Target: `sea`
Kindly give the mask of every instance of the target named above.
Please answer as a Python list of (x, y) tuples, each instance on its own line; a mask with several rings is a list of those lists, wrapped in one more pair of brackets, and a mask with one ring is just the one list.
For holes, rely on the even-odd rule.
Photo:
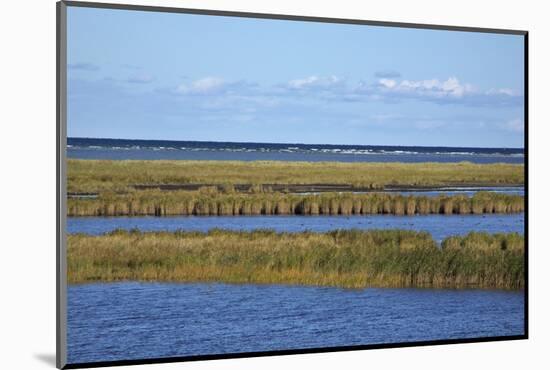
[(309, 144), (295, 143), (216, 142), (208, 141), (133, 140), (125, 139), (83, 138), (68, 137), (67, 142), (67, 157), (83, 159), (140, 160), (228, 160), (251, 161), (267, 160), (272, 161), (298, 161), (321, 162), (327, 161), (350, 162), (461, 162), (466, 161), (476, 163), (512, 163), (521, 164), (525, 161), (523, 148), (495, 148), (449, 147), (401, 146), (351, 145)]

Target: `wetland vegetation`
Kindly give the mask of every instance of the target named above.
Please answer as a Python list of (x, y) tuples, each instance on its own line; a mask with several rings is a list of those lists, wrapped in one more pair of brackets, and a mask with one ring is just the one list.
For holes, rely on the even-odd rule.
[(524, 185), (524, 165), (499, 163), (489, 164), (476, 164), (468, 162), (450, 163), (402, 163), (336, 162), (232, 161), (152, 160), (90, 160), (68, 159), (68, 192), (125, 192), (133, 190), (135, 185), (215, 184), (229, 187), (241, 184), (258, 186), (262, 184), (343, 184), (355, 187), (383, 190), (387, 186), (438, 186), (461, 185), (492, 186), (499, 185)]
[(171, 191), (149, 190), (136, 191), (120, 194), (109, 192), (102, 193), (96, 198), (72, 198), (68, 200), (68, 216), (137, 216), (152, 215), (156, 216), (187, 215), (225, 216), (230, 215), (360, 215), (383, 214), (405, 215), (428, 214), (473, 214), (496, 213), (516, 213), (524, 211), (524, 196), (488, 192), (478, 192), (472, 197), (460, 195), (430, 197), (413, 195), (406, 196), (392, 193), (327, 193), (302, 195), (279, 193), (238, 193), (231, 190), (221, 192), (212, 187), (205, 187), (197, 191)]
[(498, 234), (474, 233), (446, 238), (439, 247), (428, 233), (402, 230), (339, 230), (324, 232), (277, 233), (271, 230), (235, 231), (216, 229), (205, 233), (188, 231), (166, 232), (116, 231), (98, 236), (71, 234), (68, 238), (68, 277), (70, 283), (131, 280), (152, 281), (252, 283), (319, 285), (359, 288), (366, 287), (463, 287), (519, 289), (524, 287), (524, 237), (516, 233)]

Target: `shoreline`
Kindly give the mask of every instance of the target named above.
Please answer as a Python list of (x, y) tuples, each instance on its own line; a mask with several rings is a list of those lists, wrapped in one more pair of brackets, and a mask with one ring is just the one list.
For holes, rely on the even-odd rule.
[(241, 286), (258, 286), (265, 287), (274, 286), (278, 287), (329, 288), (354, 291), (354, 290), (375, 289), (387, 289), (392, 290), (396, 289), (417, 290), (464, 291), (497, 291), (515, 293), (524, 293), (524, 287), (516, 288), (509, 288), (503, 287), (499, 288), (485, 287), (480, 287), (473, 283), (469, 285), (436, 287), (430, 286), (382, 286), (375, 285), (359, 287), (353, 287), (333, 285), (325, 285), (303, 284), (287, 282), (283, 283), (259, 282), (229, 282), (210, 280), (206, 281), (202, 280), (190, 281), (174, 281), (170, 280), (162, 281), (154, 280), (126, 279), (124, 280), (71, 282), (67, 283), (69, 287), (75, 287), (99, 284), (122, 284), (127, 283), (150, 284), (199, 285), (197, 284), (218, 285)]
[(430, 290), (455, 291), (492, 291), (499, 292), (522, 293), (525, 291), (525, 287), (515, 289), (507, 288), (478, 288), (475, 284), (455, 287), (450, 286), (442, 287), (419, 286), (405, 287), (381, 286), (349, 287), (333, 285), (296, 284), (288, 283), (229, 283), (221, 281), (204, 281), (200, 280), (194, 281), (166, 281), (150, 280), (129, 279), (125, 280), (101, 281), (68, 282), (68, 287), (75, 287), (98, 284), (123, 284), (127, 283), (150, 284), (172, 284), (176, 285), (183, 284), (189, 285), (202, 284), (212, 285), (249, 286), (260, 286), (262, 287), (273, 286), (295, 288), (330, 288), (346, 290), (383, 289)]

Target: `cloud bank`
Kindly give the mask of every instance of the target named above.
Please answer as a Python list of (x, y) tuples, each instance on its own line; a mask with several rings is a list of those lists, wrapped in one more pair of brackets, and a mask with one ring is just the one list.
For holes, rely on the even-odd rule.
[(450, 77), (444, 80), (435, 79), (419, 80), (414, 80), (390, 78), (380, 78), (373, 82), (360, 81), (356, 83), (348, 83), (343, 79), (336, 76), (322, 77), (314, 76), (291, 80), (282, 86), (288, 97), (297, 92), (306, 93), (313, 98), (317, 97), (342, 102), (358, 102), (371, 100), (381, 102), (394, 103), (405, 100), (412, 100), (442, 104), (459, 104), (471, 106), (518, 106), (523, 104), (523, 97), (521, 93), (509, 88), (494, 88), (484, 91), (477, 88), (473, 84), (461, 82), (457, 77)]

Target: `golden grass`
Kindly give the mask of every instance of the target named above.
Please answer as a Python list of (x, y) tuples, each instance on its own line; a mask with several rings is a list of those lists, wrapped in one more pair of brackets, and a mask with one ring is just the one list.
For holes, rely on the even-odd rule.
[(161, 232), (117, 231), (101, 236), (74, 234), (68, 236), (68, 278), (70, 283), (130, 280), (189, 282), (265, 283), (339, 286), (356, 288), (369, 287), (464, 287), (521, 289), (524, 285), (524, 238), (517, 234), (496, 234), (472, 233), (464, 237), (447, 238), (439, 248), (428, 233), (398, 230), (378, 230), (364, 231), (354, 230), (325, 232), (278, 233), (268, 230), (245, 232), (213, 230), (207, 233), (195, 232)]
[(483, 185), (506, 184), (524, 184), (524, 166), (516, 164), (475, 164), (467, 162), (455, 163), (363, 163), (257, 161), (253, 162), (235, 161), (195, 161), (179, 160), (175, 161), (93, 160), (68, 159), (68, 192), (129, 191), (132, 185), (141, 184), (258, 184), (347, 184), (375, 189), (390, 185), (425, 186), (436, 186), (470, 184)]
[(399, 215), (432, 214), (471, 214), (494, 213), (515, 213), (524, 211), (524, 196), (485, 192), (478, 192), (471, 198), (461, 195), (432, 197), (418, 196), (403, 196), (398, 194), (378, 193), (355, 194), (351, 193), (329, 193), (302, 195), (277, 193), (257, 193), (253, 194), (231, 193), (222, 193), (215, 190), (203, 191), (170, 191), (148, 190), (122, 194), (104, 193), (97, 199), (68, 199), (68, 216), (129, 216), (152, 215), (158, 216), (177, 215), (338, 215), (394, 214)]

